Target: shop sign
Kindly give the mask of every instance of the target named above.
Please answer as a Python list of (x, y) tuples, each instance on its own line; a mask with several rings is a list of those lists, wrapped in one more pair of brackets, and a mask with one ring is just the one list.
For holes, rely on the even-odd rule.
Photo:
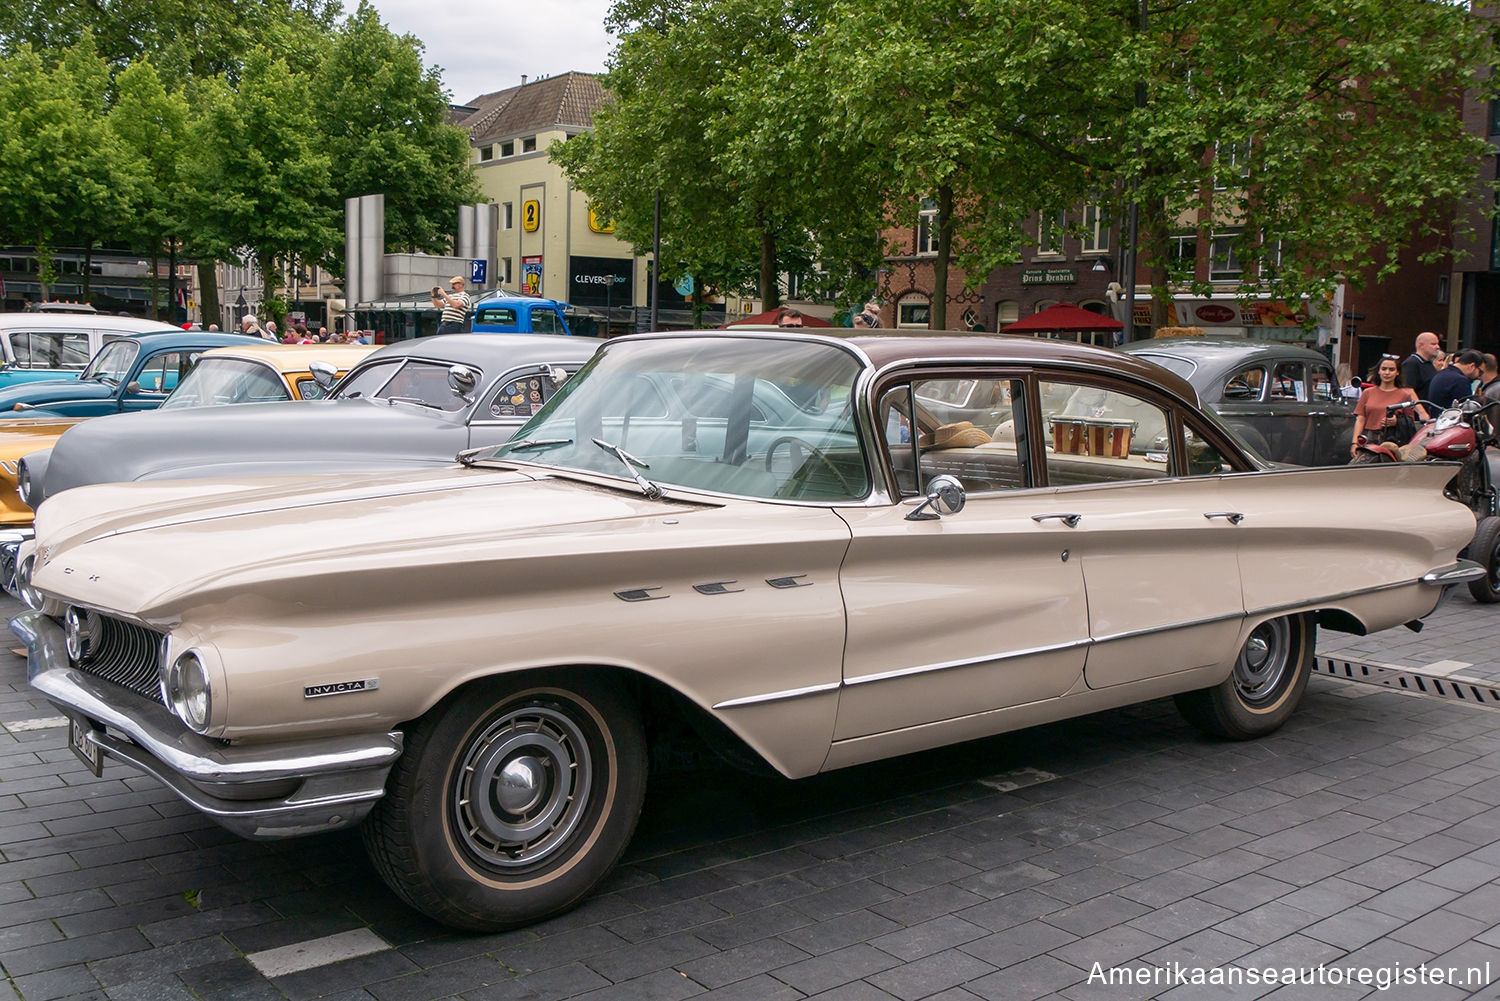
[(1071, 284), (1077, 281), (1077, 268), (1032, 268), (1022, 270), (1021, 279), (1021, 285)]
[(633, 305), (634, 260), (586, 256), (570, 256), (569, 261), (571, 278), (568, 301), (575, 304), (608, 307)]
[(533, 233), (539, 230), (541, 211), (539, 199), (528, 199), (523, 203), (522, 216), (523, 231)]
[(1231, 307), (1220, 303), (1207, 303), (1196, 307), (1195, 316), (1202, 322), (1213, 324), (1227, 324), (1232, 323), (1239, 319), (1239, 311)]

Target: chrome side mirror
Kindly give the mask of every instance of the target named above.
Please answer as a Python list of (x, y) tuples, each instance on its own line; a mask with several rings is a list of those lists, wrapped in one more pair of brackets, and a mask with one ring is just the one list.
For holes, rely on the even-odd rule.
[(463, 365), (452, 365), (448, 371), (448, 383), (454, 394), (463, 398), (467, 401), (471, 401), (471, 396), (477, 384), (478, 375), (474, 369)]
[(563, 384), (569, 377), (568, 371), (556, 365), (549, 365), (546, 369), (546, 376), (555, 388)]
[(337, 371), (334, 365), (322, 359), (312, 361), (309, 365), (309, 371), (316, 384), (326, 390), (330, 388), (335, 380)]
[(953, 476), (943, 474), (933, 477), (928, 484), (926, 498), (919, 506), (906, 516), (906, 520), (938, 520), (942, 515), (960, 513), (966, 504), (966, 492), (960, 480)]

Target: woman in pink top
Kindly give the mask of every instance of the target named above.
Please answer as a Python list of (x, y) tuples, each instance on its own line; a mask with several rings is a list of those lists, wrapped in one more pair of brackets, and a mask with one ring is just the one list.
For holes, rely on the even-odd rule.
[(1380, 441), (1379, 431), (1396, 425), (1397, 417), (1387, 415), (1387, 407), (1408, 402), (1417, 403), (1412, 409), (1419, 420), (1427, 421), (1427, 414), (1420, 404), (1414, 390), (1402, 387), (1399, 360), (1395, 355), (1383, 355), (1374, 373), (1376, 383), (1362, 392), (1355, 410), (1354, 440), (1351, 446), (1351, 455), (1357, 451), (1361, 436), (1367, 433), (1371, 443)]

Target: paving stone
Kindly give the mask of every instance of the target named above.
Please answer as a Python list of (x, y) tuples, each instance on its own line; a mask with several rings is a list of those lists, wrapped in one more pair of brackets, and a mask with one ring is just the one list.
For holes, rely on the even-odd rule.
[(994, 971), (994, 967), (964, 952), (951, 950), (917, 960), (865, 978), (873, 985), (904, 1001), (913, 1001), (958, 985), (968, 985)]
[[(365, 989), (378, 1001), (423, 1001), (464, 993), (511, 979), (514, 974), (490, 958), (481, 956), (365, 984)], [(278, 987), (291, 978), (278, 978)]]
[(1371, 897), (1364, 902), (1367, 908), (1411, 920), (1445, 905), (1460, 895), (1458, 891), (1416, 879), (1411, 880)]
[(1361, 906), (1355, 906), (1301, 929), (1301, 934), (1345, 950), (1354, 950), (1400, 927), (1405, 923), (1405, 919), (1393, 916)]
[(961, 950), (999, 969), (1044, 955), (1056, 948), (1078, 941), (1078, 936), (1040, 920), (1031, 920), (962, 945)]
[(689, 978), (707, 988), (713, 989), (756, 975), (773, 971), (808, 958), (808, 954), (780, 939), (766, 939), (680, 965), (678, 969)]
[(806, 994), (816, 994), (850, 982), (867, 978), (900, 965), (902, 961), (870, 944), (856, 944), (782, 967), (770, 972), (775, 978)]
[(1109, 927), (1129, 921), (1152, 909), (1147, 906), (1114, 894), (1108, 894), (1065, 909), (1043, 915), (1043, 921), (1080, 936), (1090, 935)]
[(76, 996), (95, 991), (100, 985), (83, 964), (57, 968), (21, 976), (11, 975), (11, 981), (17, 993), (26, 1001), (54, 1001), (59, 998)]
[(1086, 972), (1051, 956), (1041, 956), (1009, 967), (966, 984), (966, 989), (991, 1001), (1030, 1001), (1050, 995), (1085, 979)]
[[(719, 949), (692, 934), (683, 932), (583, 958), (580, 962), (612, 983), (633, 979), (660, 969), (675, 967), (682, 963), (717, 953)], [(509, 966), (505, 952), (497, 954), (501, 962)]]

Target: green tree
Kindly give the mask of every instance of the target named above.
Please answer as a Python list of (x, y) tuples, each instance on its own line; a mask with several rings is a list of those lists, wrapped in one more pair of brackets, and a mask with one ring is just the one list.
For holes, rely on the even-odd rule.
[(44, 299), (53, 280), (52, 253), (57, 246), (115, 235), (130, 210), (130, 184), (120, 176), (118, 151), (103, 117), (108, 71), (86, 34), (51, 67), (27, 45), (0, 60), (0, 206), (0, 235), (6, 242), (36, 246)]
[(116, 77), (116, 96), (107, 121), (119, 154), (119, 171), (131, 194), (132, 210), (123, 235), (151, 257), (151, 310), (153, 318), (159, 317), (158, 265), (162, 252), (186, 230), (184, 220), (186, 196), (182, 177), (184, 161), (189, 150), (190, 111), (186, 98), (179, 92), (169, 92), (149, 59), (140, 58)]
[(380, 20), (369, 0), (364, 0), (336, 34), (313, 79), (316, 122), (332, 164), (331, 185), (339, 212), (345, 198), (380, 192), (386, 193), (386, 240), (388, 249), (445, 253), (459, 205), (478, 201), (479, 191), (469, 159), (468, 135), (446, 122), (449, 106), (436, 68), (423, 68), (421, 43), (409, 35), (394, 35)]
[(780, 303), (779, 273), (807, 273), (816, 263), (832, 292), (862, 278), (878, 258), (878, 202), (872, 206), (859, 163), (819, 135), (817, 107), (804, 101), (808, 89), (795, 55), (818, 38), (826, 5), (822, 0), (620, 0), (609, 18), (620, 39), (604, 82), (615, 102), (595, 114), (595, 129), (553, 149), (553, 157), (602, 214), (613, 219), (617, 234), (643, 251), (651, 246), (656, 198), (660, 195), (663, 278), (690, 271), (701, 284), (736, 290), (754, 286), (768, 309)]
[(218, 259), (242, 258), (256, 261), (262, 277), (264, 299), (273, 298), (277, 260), (319, 260), (331, 254), (342, 238), (338, 211), (333, 208), (329, 155), (319, 150), (306, 77), (292, 73), (286, 62), (260, 47), (249, 54), (237, 90), (231, 91), (223, 81), (211, 81), (199, 91), (203, 111), (193, 130), (194, 155), (184, 173), (191, 193), (188, 201), (189, 219), (200, 245)]
[(844, 100), (829, 102), (845, 130), (871, 129), (891, 142), (891, 203), (907, 214), (914, 197), (953, 188), (955, 240), (972, 282), (1015, 260), (1024, 219), (1084, 204), (1139, 204), (1142, 264), (1149, 265), (1160, 310), (1172, 281), (1193, 279), (1174, 266), (1170, 238), (1184, 226), (1222, 232), (1243, 267), (1244, 290), (1288, 298), (1328, 291), (1335, 273), (1387, 272), (1403, 248), (1447, 229), (1455, 202), (1472, 192), (1484, 141), (1464, 131), (1458, 97), (1496, 62), (1492, 42), (1465, 4), (1443, 0), (1183, 0), (1149, 3), (1143, 30), (1139, 0), (838, 0), (827, 34), (826, 56)]

